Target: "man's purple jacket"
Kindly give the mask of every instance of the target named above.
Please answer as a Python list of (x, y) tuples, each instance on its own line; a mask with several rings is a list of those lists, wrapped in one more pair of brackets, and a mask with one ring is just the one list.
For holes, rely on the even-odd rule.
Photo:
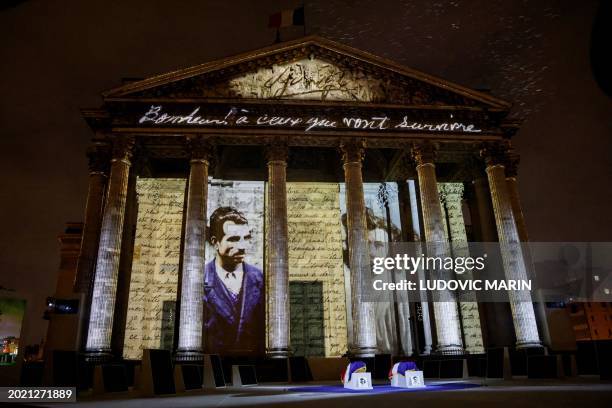
[(206, 349), (206, 353), (223, 354), (258, 354), (264, 352), (264, 283), (262, 271), (254, 266), (243, 262), (244, 275), (241, 290), (237, 296), (233, 296), (218, 276), (216, 272), (215, 259), (205, 265), (204, 300), (204, 320)]

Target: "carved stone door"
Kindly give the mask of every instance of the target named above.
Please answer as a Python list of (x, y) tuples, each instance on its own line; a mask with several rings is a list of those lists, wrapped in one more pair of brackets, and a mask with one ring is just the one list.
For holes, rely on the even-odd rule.
[(295, 281), (290, 283), (290, 336), (291, 348), (295, 356), (325, 356), (324, 331), (323, 298), (323, 291), (322, 282), (309, 282)]

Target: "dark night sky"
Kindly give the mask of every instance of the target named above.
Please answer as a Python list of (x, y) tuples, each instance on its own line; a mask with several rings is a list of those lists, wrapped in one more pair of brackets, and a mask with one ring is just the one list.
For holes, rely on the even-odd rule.
[[(44, 333), (41, 317), (44, 298), (53, 293), (59, 257), (57, 238), (66, 221), (82, 221), (88, 180), (85, 150), (91, 135), (78, 110), (83, 107), (98, 107), (101, 103), (100, 92), (119, 85), (122, 77), (145, 77), (270, 45), (274, 39), (274, 31), (267, 28), (268, 14), (300, 5), (301, 1), (190, 1), (26, 0), (0, 10), (0, 111), (2, 232), (0, 238), (0, 285), (25, 293), (32, 300), (24, 335), (27, 344), (38, 341)], [(598, 1), (551, 0), (391, 1), (306, 1), (307, 31), (396, 61), (407, 66), (473, 88), (489, 88), (493, 94), (515, 103), (514, 114), (526, 120), (514, 142), (521, 154), (520, 189), (532, 241), (612, 241), (612, 190), (609, 185), (612, 174), (612, 102), (598, 87), (592, 75), (589, 56), (592, 28)], [(301, 37), (303, 28), (290, 28), (283, 32), (283, 40)]]

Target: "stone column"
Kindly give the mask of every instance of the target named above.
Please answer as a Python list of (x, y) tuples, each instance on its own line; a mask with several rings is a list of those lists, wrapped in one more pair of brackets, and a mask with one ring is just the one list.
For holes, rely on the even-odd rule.
[[(418, 344), (417, 323), (411, 315), (410, 306), (411, 308), (409, 293), (395, 293), (395, 300), (397, 304), (399, 328), (403, 355), (410, 356), (414, 354), (418, 354)], [(408, 188), (406, 180), (401, 180), (397, 182), (401, 229), (401, 241), (406, 242), (413, 242), (415, 234), (412, 224), (411, 209)], [(406, 278), (405, 272), (398, 275), (396, 272), (396, 280)]]
[[(432, 336), (430, 314), (430, 304), (426, 293), (419, 291), (419, 295), (421, 311), (421, 317), (423, 325), (424, 337), (424, 342), (422, 355), (427, 355), (431, 354), (433, 345)], [(415, 235), (414, 240), (417, 244), (417, 253), (422, 253), (422, 249), (421, 242), (423, 241), (422, 236), (421, 227), (419, 219), (418, 202), (418, 198), (416, 182), (413, 180), (409, 180), (408, 183), (412, 220)], [(419, 268), (417, 272), (418, 278), (420, 280), (425, 280), (425, 274), (423, 268)]]
[[(424, 232), (428, 250), (427, 256), (444, 258), (449, 255), (448, 244), (445, 237), (443, 212), (438, 192), (434, 160), (434, 146), (424, 143), (419, 145), (415, 145), (413, 149), (413, 157), (417, 164), (417, 171), (421, 196)], [(463, 348), (459, 318), (456, 301), (453, 293), (449, 291), (440, 294), (446, 301), (434, 301), (433, 305), (438, 345), (435, 352), (442, 354), (463, 354)], [(441, 271), (433, 271), (436, 276)]]
[[(513, 212), (515, 219), (519, 237), (522, 243), (527, 243), (529, 240), (527, 228), (520, 201), (517, 177), (520, 158), (518, 154), (511, 150), (506, 156), (505, 166), (506, 182)], [(548, 327), (546, 306), (540, 290), (536, 288), (535, 293), (535, 298), (537, 302), (537, 306), (536, 310), (540, 323), (538, 327), (543, 341), (547, 345), (551, 345), (550, 331)], [(525, 252), (526, 264), (529, 268), (534, 268), (530, 252)]]
[(481, 177), (475, 179), (473, 182), (475, 200), (478, 211), (479, 223), (481, 239), (482, 242), (497, 242), (498, 240), (497, 231), (490, 198), (490, 192), (488, 186), (487, 178)]
[(519, 196), (517, 177), (520, 158), (515, 152), (509, 151), (505, 156), (504, 165), (508, 195), (516, 223), (518, 236), (521, 242), (526, 242), (529, 240), (525, 221)]
[(83, 230), (80, 252), (77, 265), (77, 272), (74, 284), (74, 292), (81, 293), (87, 293), (91, 285), (91, 279), (93, 275), (102, 219), (102, 215), (104, 195), (108, 176), (108, 170), (110, 158), (103, 145), (98, 145), (90, 148), (87, 153), (89, 161), (89, 181), (88, 192), (85, 210), (85, 220)]
[(132, 150), (134, 142), (132, 138), (123, 136), (114, 138), (109, 181), (106, 201), (103, 213), (93, 289), (86, 348), (89, 360), (105, 359), (111, 357), (111, 336), (117, 285), (124, 218)]
[(374, 316), (374, 309), (371, 303), (362, 301), (363, 281), (370, 273), (370, 259), (363, 184), (362, 175), (362, 164), (365, 148), (365, 143), (361, 141), (343, 141), (341, 147), (346, 188), (347, 226), (347, 235), (349, 247), (349, 265), (351, 276), (351, 283), (352, 291), (351, 295), (353, 327), (352, 343), (348, 352), (355, 357), (373, 357), (376, 352), (376, 334)]
[(269, 145), (266, 152), (268, 171), (268, 214), (267, 277), (267, 310), (268, 328), (267, 355), (272, 358), (285, 358), (289, 356), (290, 331), (289, 320), (290, 314), (289, 289), (288, 252), (287, 195), (286, 182), (286, 170), (288, 154), (288, 147), (281, 143)]
[(206, 221), (208, 182), (208, 171), (211, 153), (211, 146), (204, 137), (196, 136), (188, 139), (188, 144), (191, 155), (185, 218), (183, 256), (181, 276), (181, 291), (178, 339), (178, 345), (175, 357), (176, 361), (197, 361), (203, 359), (203, 311)]
[(93, 285), (93, 278), (95, 271), (95, 263), (102, 219), (104, 196), (108, 175), (108, 170), (110, 159), (107, 146), (99, 144), (90, 148), (87, 153), (89, 161), (89, 184), (85, 212), (85, 218), (75, 280), (73, 286), (73, 292), (81, 294), (77, 340), (78, 349), (82, 350), (85, 345), (85, 337), (87, 329)]
[[(527, 276), (525, 263), (517, 227), (511, 203), (506, 180), (504, 162), (506, 151), (506, 147), (500, 144), (489, 144), (481, 152), (486, 161), (486, 172), (488, 177), (500, 245), (505, 276), (509, 280), (526, 280)], [(534, 310), (529, 291), (508, 291), (516, 338), (516, 348), (541, 347)]]
[[(476, 211), (477, 216), (478, 236), (480, 242), (489, 243), (494, 243), (499, 241), (496, 227), (494, 214), (491, 201), (491, 196), (484, 168), (474, 168), (475, 178), (472, 184), (474, 195), (472, 204)], [(514, 342), (514, 336), (513, 325), (510, 308), (508, 303), (495, 302), (486, 302), (480, 304), (484, 319), (487, 347), (498, 347), (511, 346)], [(485, 271), (490, 267), (485, 266)]]
[[(414, 180), (407, 180), (403, 182), (398, 182), (398, 193), (400, 201), (402, 220), (402, 232), (403, 240), (407, 242), (413, 242), (415, 255), (419, 255), (422, 253), (421, 238), (421, 230), (419, 221), (416, 188)], [(421, 314), (413, 316), (414, 328), (414, 340), (413, 344), (417, 354), (426, 355), (431, 354), (432, 342), (431, 325), (429, 315), (429, 304), (425, 293), (419, 291), (417, 301), (421, 308)], [(419, 346), (418, 322), (419, 318), (422, 323), (424, 344)], [(418, 280), (424, 279), (424, 272), (422, 268), (417, 271)], [(423, 351), (419, 352), (422, 347)]]
[[(453, 257), (461, 257), (465, 258), (470, 256), (468, 241), (462, 209), (462, 201), (464, 189), (463, 183), (443, 183), (438, 185), (448, 220), (448, 230)], [(484, 348), (480, 317), (476, 295), (473, 291), (460, 291), (458, 296), (461, 320), (464, 336), (465, 348), (468, 353), (477, 354), (485, 352)], [(464, 280), (472, 280), (472, 274), (469, 270), (457, 277)]]

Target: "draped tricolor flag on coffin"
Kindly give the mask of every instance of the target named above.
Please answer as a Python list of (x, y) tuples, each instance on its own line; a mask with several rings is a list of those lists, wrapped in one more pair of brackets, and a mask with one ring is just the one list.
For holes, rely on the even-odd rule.
[(401, 375), (402, 376), (406, 376), (406, 372), (409, 371), (413, 371), (417, 370), (417, 366), (415, 362), (409, 361), (403, 361), (405, 362), (401, 362), (394, 364), (394, 365), (389, 372), (388, 376), (390, 380), (392, 379), (395, 374)]
[(362, 361), (356, 361), (350, 363), (342, 373), (341, 377), (341, 381), (345, 384), (349, 382), (353, 373), (364, 373), (367, 371), (366, 364)]
[(304, 6), (291, 10), (284, 10), (276, 13), (272, 15), (270, 14), (268, 27), (273, 28), (277, 28), (291, 26), (304, 26)]

